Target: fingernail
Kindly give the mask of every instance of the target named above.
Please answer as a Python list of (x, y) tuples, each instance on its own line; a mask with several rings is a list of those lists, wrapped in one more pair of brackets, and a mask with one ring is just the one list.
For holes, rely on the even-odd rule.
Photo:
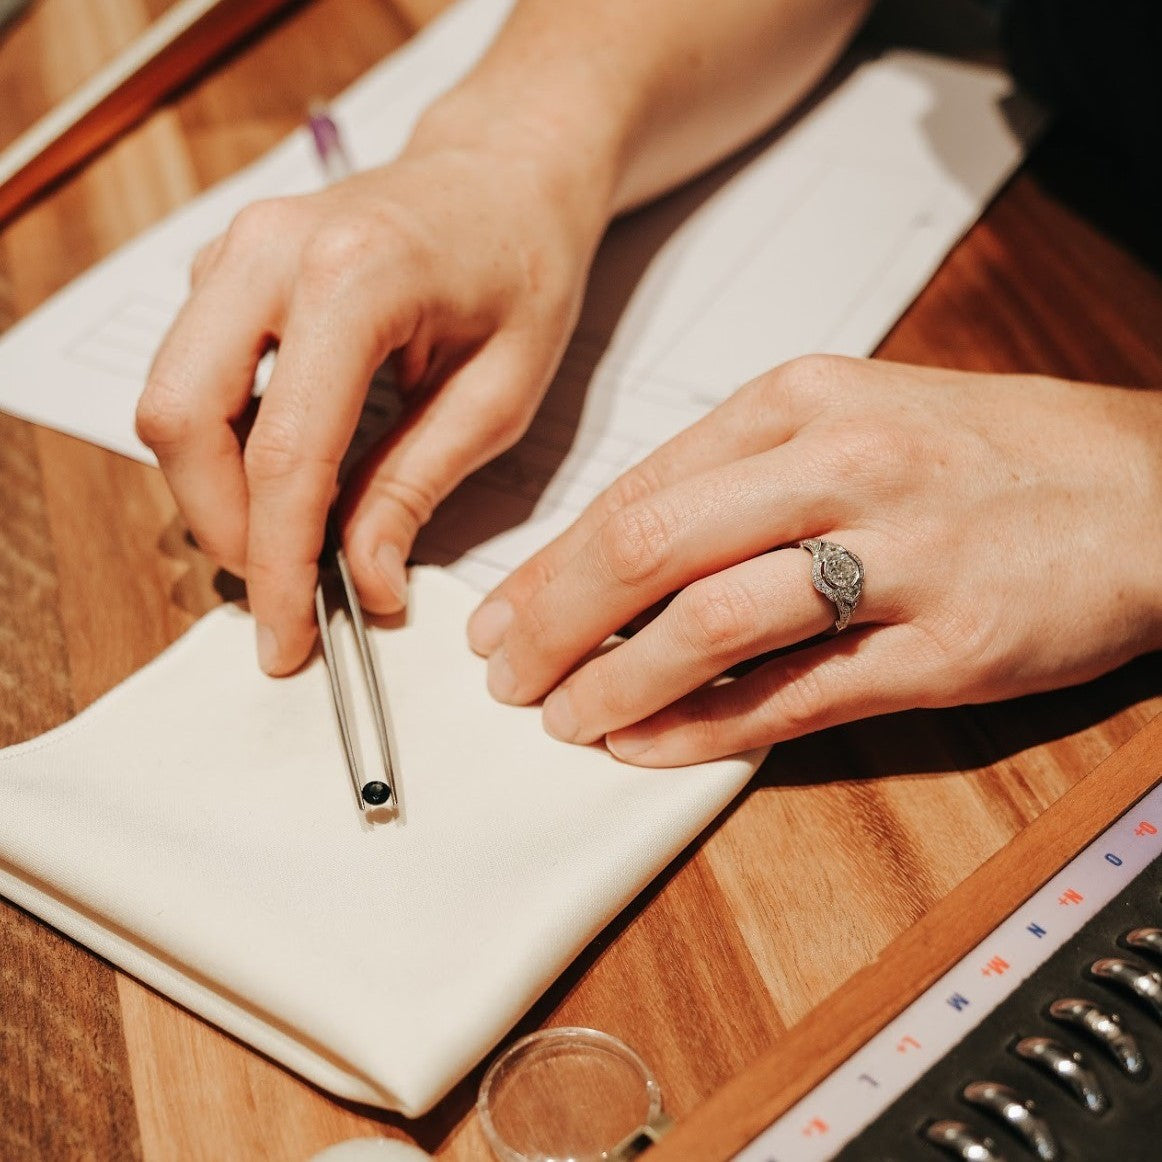
[(545, 699), (542, 709), (542, 717), (543, 725), (548, 734), (561, 741), (570, 742), (576, 741), (579, 733), (579, 723), (569, 690), (565, 687), (559, 687)]
[(655, 739), (654, 734), (633, 726), (606, 735), (606, 746), (615, 757), (628, 762), (636, 762), (653, 748)]
[(487, 686), (493, 697), (501, 701), (511, 701), (517, 689), (517, 681), (516, 676), (510, 665), (503, 648), (497, 650), (489, 657), (487, 671)]
[(510, 603), (502, 599), (484, 601), (470, 617), (467, 629), (469, 642), (472, 649), (480, 654), (486, 655), (491, 653), (497, 648), (513, 619), (514, 611)]
[(407, 582), (405, 566), (401, 555), (397, 547), (389, 542), (385, 542), (378, 547), (375, 554), (375, 563), (383, 579), (401, 606), (406, 605), (407, 599)]
[(272, 675), (276, 673), (279, 657), (278, 643), (275, 633), (270, 627), (259, 624), (256, 630), (257, 653), (260, 666), (266, 673)]

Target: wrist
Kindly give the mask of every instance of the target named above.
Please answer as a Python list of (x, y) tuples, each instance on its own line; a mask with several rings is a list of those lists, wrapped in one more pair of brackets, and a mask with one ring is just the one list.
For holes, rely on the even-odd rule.
[(1152, 571), (1151, 591), (1152, 596), (1150, 641), (1154, 650), (1162, 650), (1162, 388), (1143, 394), (1144, 410), (1148, 416), (1144, 429), (1146, 489), (1150, 499), (1146, 512), (1152, 522), (1143, 529), (1142, 536)]
[(1120, 393), (1128, 404), (1122, 431), (1122, 470), (1129, 485), (1127, 512), (1111, 516), (1112, 521), (1127, 519), (1132, 526), (1124, 534), (1124, 558), (1127, 563), (1127, 582), (1139, 595), (1139, 653), (1162, 649), (1162, 390), (1124, 390)]
[(613, 215), (613, 199), (619, 176), (619, 153), (607, 121), (595, 116), (589, 125), (579, 111), (585, 108), (582, 101), (530, 100), (514, 83), (474, 74), (429, 107), (418, 123), (404, 152), (417, 153), (453, 148), (483, 155), (512, 175), (514, 196), (522, 190), (562, 218), (571, 236), (590, 253), (595, 250)]

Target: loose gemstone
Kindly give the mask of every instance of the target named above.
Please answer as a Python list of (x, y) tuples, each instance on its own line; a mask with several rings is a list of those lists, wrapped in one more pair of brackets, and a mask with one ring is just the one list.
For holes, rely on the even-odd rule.
[(390, 789), (386, 783), (379, 781), (374, 781), (364, 785), (362, 789), (362, 796), (365, 802), (374, 806), (382, 805), (390, 799), (391, 795)]

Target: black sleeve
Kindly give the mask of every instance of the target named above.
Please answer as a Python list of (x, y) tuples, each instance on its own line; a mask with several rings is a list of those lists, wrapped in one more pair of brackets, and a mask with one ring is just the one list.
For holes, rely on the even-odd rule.
[(1006, 0), (1003, 16), (1004, 37), (1014, 72), (1028, 90), (1042, 98), (1079, 131), (1100, 139), (1125, 159), (1129, 177), (1144, 184), (1143, 193), (1162, 197), (1162, 0)]

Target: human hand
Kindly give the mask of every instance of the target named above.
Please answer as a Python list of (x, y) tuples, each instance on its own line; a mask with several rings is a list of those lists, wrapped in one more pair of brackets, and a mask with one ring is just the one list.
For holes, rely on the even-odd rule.
[[(505, 580), (475, 612), (468, 626), (471, 646), (489, 657), (488, 687), (502, 701), (527, 704), (545, 696), (542, 719), (549, 734), (578, 744), (600, 740), (625, 762), (660, 767), (711, 759), (870, 715), (910, 708), (990, 701), (1085, 681), (1162, 644), (1162, 395), (1034, 377), (967, 374), (827, 356), (790, 362), (759, 378), (623, 476), (564, 533)], [(835, 623), (836, 608), (811, 586), (811, 556), (796, 543), (815, 536), (838, 542), (861, 558), (866, 571), (862, 598), (844, 632), (812, 641)], [(627, 641), (595, 654), (608, 636), (674, 594), (668, 605)], [(714, 681), (732, 666), (794, 646), (730, 682)]]
[[(154, 451), (196, 540), (215, 562), (246, 579), (263, 668), (286, 674), (302, 663), (314, 640), (313, 595), (327, 514), (336, 498), (338, 469), (355, 429), (372, 375), (389, 355), (411, 404), (399, 429), (369, 456), (340, 499), (345, 544), (362, 603), (373, 612), (392, 612), (405, 602), (404, 564), (416, 533), (438, 502), (466, 475), (514, 443), (524, 431), (556, 368), (577, 314), (587, 269), (604, 223), (597, 203), (584, 201), (584, 186), (540, 164), (550, 153), (488, 128), (455, 136), (422, 128), (399, 160), (311, 195), (252, 204), (195, 261), (191, 293), (158, 353), (138, 409), (138, 434)], [(250, 405), (257, 362), (276, 343), (276, 367), (244, 441), (236, 430)]]

